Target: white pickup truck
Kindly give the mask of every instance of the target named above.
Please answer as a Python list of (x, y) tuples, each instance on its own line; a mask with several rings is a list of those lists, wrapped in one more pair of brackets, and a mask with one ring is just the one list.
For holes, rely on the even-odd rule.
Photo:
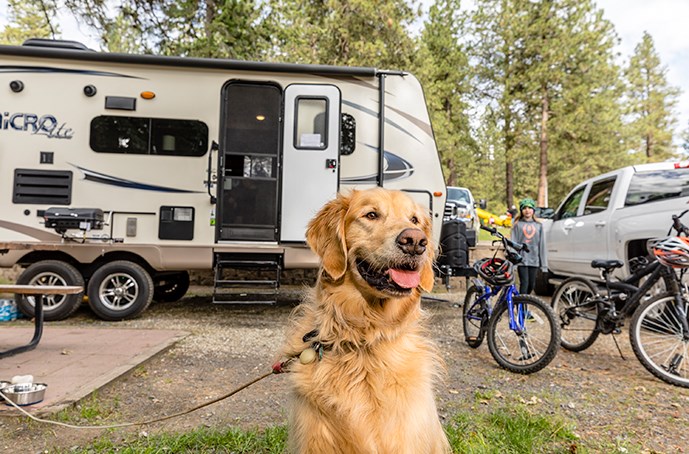
[(625, 267), (617, 270), (617, 276), (622, 277), (629, 274), (629, 259), (648, 254), (646, 244), (648, 239), (666, 236), (672, 224), (671, 216), (689, 208), (689, 162), (677, 163), (665, 162), (625, 167), (590, 179), (576, 186), (558, 207), (552, 220), (545, 220), (549, 272), (541, 274), (537, 277), (536, 293), (543, 295), (552, 293), (552, 284), (566, 277), (576, 275), (585, 276), (595, 280), (600, 279), (598, 272), (589, 265), (593, 259), (617, 259), (625, 263)]

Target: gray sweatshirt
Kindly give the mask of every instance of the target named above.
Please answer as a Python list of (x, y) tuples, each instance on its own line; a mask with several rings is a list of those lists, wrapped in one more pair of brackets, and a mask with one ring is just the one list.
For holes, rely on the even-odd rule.
[(519, 265), (538, 267), (545, 271), (547, 270), (547, 259), (545, 241), (545, 236), (543, 232), (543, 225), (539, 222), (533, 221), (528, 221), (521, 219), (514, 224), (511, 231), (511, 240), (517, 243), (522, 243), (527, 245), (530, 251), (528, 253), (524, 251), (520, 252), (523, 260)]

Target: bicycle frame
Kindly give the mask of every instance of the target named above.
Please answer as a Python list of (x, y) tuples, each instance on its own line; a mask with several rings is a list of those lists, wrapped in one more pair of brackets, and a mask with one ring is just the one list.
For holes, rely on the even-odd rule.
[[(493, 308), (502, 303), (507, 304), (509, 321), (509, 328), (517, 334), (521, 334), (524, 329), (526, 315), (521, 304), (517, 309), (517, 316), (515, 319), (513, 296), (519, 293), (515, 285), (502, 286), (494, 287), (483, 282), (479, 279), (473, 277), (472, 282), (482, 292), (480, 297), (471, 305), (472, 309), (477, 306), (483, 306), (486, 310), (487, 318), (492, 317)], [(499, 296), (495, 306), (491, 306), (490, 301), (493, 296)], [(479, 317), (467, 315), (470, 319), (479, 320)], [(481, 320), (481, 329), (484, 329), (483, 320)]]

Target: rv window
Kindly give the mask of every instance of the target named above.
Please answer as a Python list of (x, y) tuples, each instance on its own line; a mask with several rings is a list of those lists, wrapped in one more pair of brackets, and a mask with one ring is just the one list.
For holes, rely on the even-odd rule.
[(298, 149), (323, 149), (327, 148), (327, 99), (323, 98), (311, 98), (299, 97), (296, 101), (297, 105), (295, 110), (296, 122), (296, 130), (294, 147)]
[(151, 154), (173, 156), (204, 156), (208, 147), (208, 126), (203, 122), (191, 120), (161, 119), (111, 116), (98, 116), (91, 121), (90, 147), (96, 152), (134, 154)]
[(354, 152), (356, 144), (356, 122), (353, 116), (349, 114), (343, 113), (341, 116), (341, 130), (340, 153), (342, 155), (350, 155)]

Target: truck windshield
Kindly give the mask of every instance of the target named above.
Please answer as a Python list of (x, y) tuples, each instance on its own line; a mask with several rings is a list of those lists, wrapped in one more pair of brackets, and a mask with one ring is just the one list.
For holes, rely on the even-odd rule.
[(456, 201), (461, 201), (469, 205), (470, 200), (468, 191), (464, 189), (448, 187), (447, 190), (447, 200)]
[(633, 175), (625, 202), (625, 206), (629, 206), (638, 205), (658, 200), (689, 196), (689, 169), (667, 169), (644, 172), (640, 172)]

